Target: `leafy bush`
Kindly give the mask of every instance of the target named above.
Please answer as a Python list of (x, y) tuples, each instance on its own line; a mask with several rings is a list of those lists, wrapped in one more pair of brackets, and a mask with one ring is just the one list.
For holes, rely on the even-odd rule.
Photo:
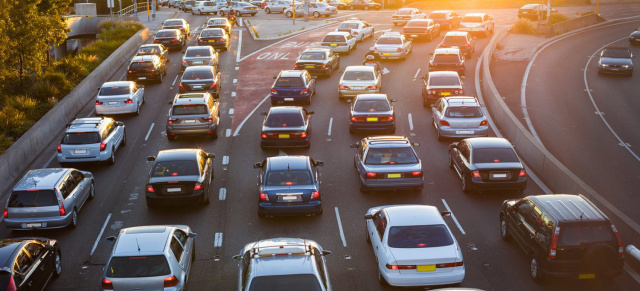
[(47, 102), (51, 98), (57, 99), (60, 92), (57, 88), (48, 82), (44, 80), (36, 80), (32, 86), (27, 90), (27, 95), (38, 100), (43, 102)]
[(510, 29), (511, 33), (522, 34), (536, 34), (538, 31), (536, 27), (536, 24), (526, 19), (520, 19), (515, 22), (515, 23)]
[(64, 73), (52, 71), (48, 71), (44, 73), (43, 79), (50, 84), (58, 89), (60, 97), (62, 97), (67, 94), (72, 90), (74, 86)]
[(2, 153), (5, 151), (13, 144), (14, 140), (9, 137), (4, 135), (5, 134), (0, 133), (0, 153)]
[(0, 133), (14, 139), (18, 139), (21, 135), (29, 129), (34, 122), (29, 119), (26, 113), (19, 110), (11, 106), (5, 106), (0, 112)]
[(79, 83), (83, 79), (88, 75), (88, 71), (82, 60), (83, 55), (79, 55), (74, 57), (67, 57), (55, 62), (52, 67), (52, 71), (61, 73), (66, 76), (69, 82), (73, 82), (75, 84)]
[(35, 112), (38, 106), (38, 102), (36, 99), (28, 97), (29, 96), (19, 95), (20, 96), (15, 96), (7, 100), (7, 106), (12, 107), (21, 111), (25, 113), (29, 116)]
[(552, 13), (549, 19), (549, 25), (551, 25), (560, 22), (565, 21), (570, 19), (569, 17), (563, 14), (559, 13)]

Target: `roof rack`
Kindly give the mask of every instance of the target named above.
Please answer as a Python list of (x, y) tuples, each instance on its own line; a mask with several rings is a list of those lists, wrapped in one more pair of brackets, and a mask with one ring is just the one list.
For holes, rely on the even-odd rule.
[(82, 120), (75, 119), (70, 123), (66, 124), (66, 127), (69, 127), (73, 125), (94, 125), (97, 127), (99, 127), (100, 123), (104, 120), (104, 117), (91, 117), (94, 118), (100, 118), (100, 120), (96, 122), (92, 121)]
[[(452, 96), (450, 97), (445, 99), (448, 104), (453, 101), (455, 101), (455, 103), (461, 103), (463, 106), (465, 102), (465, 100), (469, 102), (467, 103), (471, 103), (475, 104), (478, 103), (475, 98), (476, 97), (466, 96)], [(472, 100), (474, 101), (469, 101)]]
[(305, 255), (312, 250), (309, 245), (308, 247), (305, 239), (304, 244), (282, 244), (278, 246), (269, 246), (261, 247), (258, 242), (257, 245), (250, 250), (251, 257), (255, 258), (264, 257), (287, 256), (300, 256)]

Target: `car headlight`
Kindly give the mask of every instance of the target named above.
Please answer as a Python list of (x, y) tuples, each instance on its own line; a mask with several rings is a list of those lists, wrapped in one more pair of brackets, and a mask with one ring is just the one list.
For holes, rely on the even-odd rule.
[(622, 65), (623, 68), (629, 68), (632, 66), (628, 65)]
[(600, 64), (601, 67), (609, 67), (609, 65), (607, 64)]

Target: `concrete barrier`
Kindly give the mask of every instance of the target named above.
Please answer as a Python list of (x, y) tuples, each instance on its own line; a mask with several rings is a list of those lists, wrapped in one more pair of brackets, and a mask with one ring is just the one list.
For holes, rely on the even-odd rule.
[(90, 102), (94, 100), (98, 89), (104, 82), (109, 81), (112, 76), (122, 64), (130, 59), (140, 45), (151, 37), (149, 29), (145, 28), (137, 33), (116, 50), (54, 107), (37, 122), (0, 157), (0, 176), (5, 182), (0, 185), (0, 199), (4, 202), (8, 193), (18, 181), (31, 167), (36, 158), (42, 153), (55, 154), (57, 144), (67, 124)]
[(590, 14), (556, 23), (551, 25), (550, 34), (553, 35), (557, 35), (561, 34), (584, 27), (606, 21), (606, 20), (598, 15), (594, 14)]

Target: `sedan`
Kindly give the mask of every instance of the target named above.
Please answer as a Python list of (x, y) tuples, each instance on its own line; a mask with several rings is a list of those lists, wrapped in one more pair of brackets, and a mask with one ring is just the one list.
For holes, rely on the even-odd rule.
[(462, 54), (464, 54), (468, 57), (472, 57), (471, 56), (475, 50), (475, 37), (472, 37), (469, 32), (450, 31), (446, 33), (446, 34), (442, 42), (437, 46), (440, 48), (458, 48)]
[(407, 22), (407, 23), (401, 31), (403, 35), (407, 37), (416, 38), (423, 38), (429, 41), (440, 35), (440, 25), (436, 23), (430, 19), (415, 19)]
[(164, 29), (156, 32), (153, 43), (156, 44), (162, 44), (170, 49), (179, 50), (186, 44), (186, 38), (179, 30), (175, 29)]
[(197, 41), (199, 46), (210, 46), (214, 48), (218, 48), (227, 50), (229, 45), (229, 37), (224, 29), (220, 28), (208, 28), (202, 30), (199, 36)]
[(465, 59), (462, 55), (460, 49), (456, 48), (437, 48), (433, 54), (432, 58), (429, 61), (429, 72), (442, 71), (456, 71), (461, 76), (465, 76)]
[(0, 275), (0, 289), (9, 291), (14, 290), (44, 290), (52, 278), (58, 278), (62, 273), (62, 266), (60, 246), (56, 240), (53, 239), (33, 237), (35, 238), (22, 238), (4, 239), (0, 245), (0, 261), (4, 263), (0, 265), (1, 270)]
[(616, 74), (625, 74), (632, 77), (633, 71), (633, 63), (632, 59), (634, 56), (629, 48), (625, 47), (607, 47), (601, 51), (600, 56), (598, 63), (598, 73), (601, 74), (605, 73)]
[[(285, 9), (290, 8), (292, 5), (291, 1), (284, 1), (280, 0), (282, 1), (274, 1), (273, 3), (269, 4), (265, 7), (265, 11), (267, 14), (274, 13), (284, 13)], [(300, 4), (300, 2), (296, 2), (296, 5)]]
[(422, 88), (423, 107), (429, 107), (439, 99), (443, 97), (463, 95), (463, 83), (458, 73), (453, 71), (438, 71), (436, 72), (430, 72), (425, 76), (421, 77), (423, 81)]
[(629, 37), (629, 41), (630, 45), (639, 45), (640, 43), (640, 30), (636, 30), (631, 33)]
[(216, 98), (220, 98), (221, 86), (221, 73), (213, 66), (191, 66), (186, 68), (181, 78), (179, 85), (179, 93), (198, 92), (207, 92), (212, 94)]
[(161, 44), (145, 44), (141, 45), (136, 54), (136, 56), (139, 56), (154, 55), (158, 56), (162, 62), (166, 65), (169, 61), (169, 52), (167, 48), (163, 45)]
[(348, 3), (348, 8), (352, 10), (355, 9), (371, 10), (375, 9), (376, 10), (380, 10), (382, 5), (371, 0), (353, 0)]
[(261, 163), (255, 163), (254, 168), (260, 169), (259, 178), (259, 193), (258, 214), (260, 217), (278, 215), (296, 215), (305, 214), (320, 215), (323, 211), (320, 191), (319, 172), (317, 167), (323, 165), (323, 161), (315, 161), (311, 158), (307, 156), (277, 156), (267, 158)]
[(218, 53), (210, 46), (189, 46), (185, 52), (182, 59), (182, 70), (190, 66), (201, 66), (201, 65), (218, 67), (219, 58)]
[[(312, 16), (316, 18), (323, 16), (327, 17), (338, 13), (337, 8), (329, 5), (323, 2), (315, 2), (309, 3), (308, 15)], [(295, 8), (295, 14), (303, 16), (305, 10), (304, 5), (296, 5)], [(293, 8), (289, 7), (285, 9), (284, 14), (288, 17), (292, 17), (294, 13), (293, 12)]]
[(331, 76), (333, 71), (339, 69), (340, 65), (340, 56), (336, 53), (332, 53), (330, 49), (314, 48), (304, 50), (294, 64), (295, 70), (305, 70), (312, 75), (325, 75), (329, 78)]
[(147, 161), (153, 162), (146, 180), (145, 194), (147, 207), (152, 207), (161, 202), (166, 202), (172, 205), (179, 203), (192, 202), (192, 203), (208, 205), (210, 201), (209, 198), (211, 183), (214, 179), (213, 159), (215, 155), (199, 149), (174, 149), (160, 151), (157, 156), (151, 156), (147, 158)]
[(248, 14), (252, 16), (255, 16), (258, 12), (259, 8), (256, 6), (249, 3), (243, 2), (232, 2), (233, 4), (226, 7), (220, 8), (219, 12), (221, 16), (224, 16), (228, 14), (231, 9), (233, 9), (238, 17)]
[(390, 205), (370, 208), (365, 215), (366, 236), (367, 242), (371, 244), (376, 258), (379, 282), (383, 285), (402, 286), (426, 286), (456, 284), (462, 282), (465, 276), (465, 268), (460, 246), (442, 217), (451, 215), (448, 211), (439, 212), (436, 207), (427, 205)]
[(164, 21), (162, 26), (162, 30), (169, 29), (176, 29), (180, 30), (182, 35), (186, 38), (190, 32), (190, 24), (184, 19), (168, 19)]
[(337, 32), (345, 32), (349, 33), (357, 40), (361, 42), (368, 37), (373, 37), (375, 33), (375, 30), (372, 25), (363, 20), (359, 19), (353, 19), (352, 19), (341, 22), (339, 26), (334, 30)]
[(395, 112), (392, 103), (396, 99), (391, 99), (385, 94), (361, 94), (356, 96), (351, 106), (349, 128), (349, 132), (353, 133), (357, 131), (385, 131), (391, 134), (394, 134), (396, 129), (395, 116)]
[(416, 19), (425, 19), (427, 15), (416, 8), (401, 8), (392, 15), (392, 20), (394, 25), (397, 25), (404, 24), (411, 20)]
[(274, 76), (275, 82), (272, 84), (270, 97), (272, 105), (277, 105), (278, 103), (289, 102), (300, 102), (307, 105), (311, 104), (311, 97), (315, 94), (316, 84), (316, 80), (305, 70), (284, 70), (279, 73), (281, 74)]
[(102, 115), (123, 114), (127, 114), (131, 113), (138, 114), (141, 106), (144, 101), (144, 86), (136, 84), (134, 81), (114, 81), (110, 82), (105, 82), (99, 89), (95, 104), (95, 114), (98, 116)]
[(385, 32), (382, 36), (378, 38), (373, 48), (374, 53), (377, 53), (381, 59), (406, 59), (407, 55), (411, 52), (412, 48), (412, 40), (397, 32)]
[(449, 166), (461, 178), (463, 191), (467, 192), (489, 190), (499, 190), (510, 189), (522, 193), (526, 187), (527, 178), (523, 164), (509, 141), (503, 138), (491, 137), (477, 137), (464, 139), (459, 142), (455, 142), (449, 145)]
[(206, 28), (221, 28), (225, 30), (230, 37), (231, 34), (231, 30), (232, 26), (229, 22), (227, 18), (211, 18), (207, 20)]
[(310, 143), (311, 125), (310, 123), (311, 115), (315, 113), (298, 106), (283, 106), (279, 107), (271, 107), (269, 112), (263, 112), (262, 115), (265, 115), (261, 131), (261, 140), (260, 145), (262, 149), (271, 148), (284, 148), (297, 147), (310, 148)]
[(348, 66), (345, 70), (339, 82), (339, 99), (355, 98), (358, 94), (375, 93), (380, 93), (382, 82), (382, 75), (375, 67), (367, 66)]

